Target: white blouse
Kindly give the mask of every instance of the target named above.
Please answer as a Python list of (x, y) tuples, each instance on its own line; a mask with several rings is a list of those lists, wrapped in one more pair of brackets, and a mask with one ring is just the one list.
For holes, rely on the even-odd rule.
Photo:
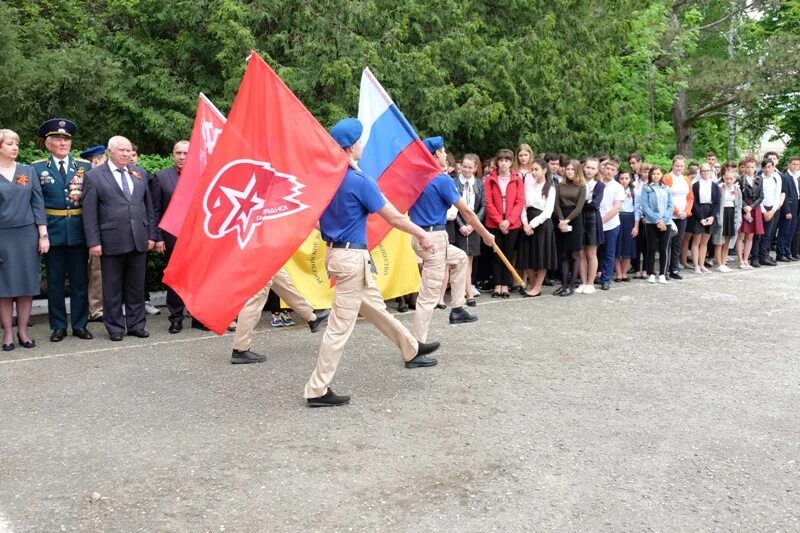
[(541, 210), (540, 214), (530, 221), (530, 225), (535, 228), (552, 217), (555, 203), (556, 192), (555, 187), (551, 185), (546, 198), (542, 193), (546, 180), (540, 184), (530, 175), (525, 178), (525, 208), (521, 214), (521, 220), (523, 224), (528, 224), (527, 213), (527, 208), (530, 207)]

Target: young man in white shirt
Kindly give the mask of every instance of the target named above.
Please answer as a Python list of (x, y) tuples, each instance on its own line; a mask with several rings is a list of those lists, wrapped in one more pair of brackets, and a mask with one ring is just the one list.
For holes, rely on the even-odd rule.
[(776, 236), (781, 208), (785, 198), (785, 194), (782, 190), (782, 178), (775, 168), (774, 161), (765, 158), (762, 164), (762, 185), (764, 193), (764, 199), (760, 207), (764, 218), (764, 233), (759, 242), (758, 259), (760, 264), (766, 266), (776, 266), (777, 264), (770, 256), (770, 249), (773, 240)]
[(602, 169), (603, 173), (602, 177), (605, 184), (603, 196), (598, 209), (602, 219), (605, 244), (603, 250), (601, 262), (601, 274), (600, 281), (602, 290), (609, 290), (611, 278), (614, 270), (617, 240), (620, 229), (619, 211), (625, 198), (624, 188), (615, 180), (620, 162), (615, 158), (609, 158), (604, 164)]

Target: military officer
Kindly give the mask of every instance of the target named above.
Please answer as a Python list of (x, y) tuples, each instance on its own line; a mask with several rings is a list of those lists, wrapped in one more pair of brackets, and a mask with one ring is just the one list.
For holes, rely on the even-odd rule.
[(87, 270), (88, 252), (84, 235), (82, 216), (83, 186), (84, 176), (92, 168), (87, 160), (71, 158), (72, 136), (78, 131), (75, 122), (62, 118), (54, 118), (43, 123), (38, 130), (39, 137), (44, 138), (46, 147), (51, 155), (32, 164), (40, 180), (47, 220), (47, 230), (51, 246), (46, 256), (49, 323), (52, 333), (50, 339), (54, 343), (63, 340), (67, 329), (67, 315), (65, 301), (65, 284), (68, 276), (70, 285), (70, 314), (73, 335), (82, 339), (92, 339), (92, 335), (87, 328), (88, 316)]
[(349, 396), (336, 395), (329, 387), (348, 339), (352, 332), (359, 314), (372, 323), (400, 349), (406, 368), (430, 367), (437, 365), (437, 360), (425, 356), (439, 348), (439, 342), (426, 343), (418, 342), (404, 326), (388, 312), (372, 273), (373, 266), (367, 249), (366, 228), (367, 218), (370, 213), (377, 213), (391, 225), (416, 237), (422, 250), (433, 252), (435, 247), (428, 233), (400, 213), (381, 193), (375, 180), (359, 170), (357, 164), (363, 149), (361, 138), (364, 126), (356, 118), (348, 118), (340, 121), (330, 129), (330, 134), (352, 160), (340, 186), (320, 219), (320, 230), (327, 244), (326, 265), (329, 275), (336, 282), (332, 308), (322, 341), (316, 366), (305, 388), (304, 395), (310, 407), (338, 406), (349, 402)]
[(84, 159), (89, 161), (92, 168), (98, 166), (106, 161), (105, 153), (106, 149), (104, 145), (96, 145), (80, 153), (80, 157)]

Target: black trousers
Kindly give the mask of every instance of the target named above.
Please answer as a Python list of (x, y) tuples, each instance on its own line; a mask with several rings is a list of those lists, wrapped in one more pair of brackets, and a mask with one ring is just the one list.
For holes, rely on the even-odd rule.
[(66, 295), (65, 284), (68, 276), (70, 284), (70, 317), (73, 330), (86, 328), (88, 320), (88, 275), (87, 271), (88, 257), (88, 249), (84, 244), (73, 246), (53, 246), (45, 256), (45, 260), (47, 268), (47, 286), (49, 324), (51, 329), (67, 329), (67, 316), (65, 300)]
[(645, 268), (648, 275), (654, 275), (655, 255), (657, 250), (659, 254), (660, 269), (658, 275), (665, 275), (667, 268), (667, 251), (670, 240), (670, 234), (669, 225), (664, 231), (660, 231), (655, 224), (645, 223), (646, 233), (646, 251)]
[[(778, 228), (778, 224), (780, 217), (780, 213), (776, 212), (775, 216), (769, 221), (764, 220), (764, 235), (762, 235), (758, 244), (758, 256), (759, 262), (762, 262), (770, 256), (770, 249), (773, 241), (776, 236)], [(773, 207), (765, 207), (768, 212)]]
[[(171, 287), (167, 286), (166, 297), (166, 304), (169, 311), (169, 318), (170, 322), (174, 322), (183, 320), (185, 312), (185, 305), (180, 297)], [(168, 265), (175, 247), (166, 247), (165, 252), (165, 261)]]
[(676, 273), (680, 271), (680, 261), (681, 245), (685, 232), (687, 224), (687, 219), (673, 218), (673, 221), (676, 225), (678, 230), (676, 235), (671, 238), (671, 250), (669, 264), (669, 271), (672, 273)]
[[(103, 287), (103, 321), (109, 335), (122, 334), (128, 332), (144, 330), (146, 325), (144, 305), (144, 293), (146, 262), (146, 252), (132, 251), (124, 254), (106, 255), (101, 255), (101, 268)], [(122, 307), (125, 302), (125, 313), (123, 316)]]
[[(519, 229), (511, 230), (505, 235), (498, 229), (490, 229), (489, 231), (495, 236), (497, 245), (509, 261), (513, 263), (513, 259), (520, 230)], [(493, 275), (495, 285), (508, 286), (512, 286), (512, 276), (498, 255), (492, 252), (493, 260)]]

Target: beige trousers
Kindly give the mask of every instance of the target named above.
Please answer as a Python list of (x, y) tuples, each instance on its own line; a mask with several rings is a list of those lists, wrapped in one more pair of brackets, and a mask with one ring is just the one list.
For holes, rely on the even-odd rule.
[(90, 256), (88, 262), (88, 291), (89, 313), (89, 318), (94, 319), (101, 315), (103, 310), (102, 278), (101, 271), (101, 262), (100, 257)]
[(260, 320), (262, 311), (271, 289), (286, 302), (292, 310), (308, 322), (315, 320), (316, 316), (313, 309), (296, 289), (286, 271), (282, 267), (267, 284), (267, 285), (250, 298), (238, 315), (237, 324), (233, 342), (233, 349), (241, 351), (248, 350), (251, 346), (254, 330)]
[(416, 253), (422, 260), (421, 283), (411, 332), (419, 342), (426, 342), (431, 318), (435, 307), (439, 300), (439, 295), (444, 277), (445, 267), (450, 269), (451, 307), (455, 308), (462, 307), (465, 302), (465, 291), (467, 275), (467, 257), (465, 252), (449, 243), (446, 231), (430, 232), (430, 237), (435, 243), (435, 252), (424, 251), (416, 238), (412, 240), (412, 246)]
[(415, 357), (418, 349), (418, 343), (406, 328), (388, 312), (381, 294), (376, 285), (369, 266), (370, 256), (367, 250), (327, 249), (326, 263), (328, 274), (336, 282), (334, 290), (333, 304), (321, 345), (316, 366), (305, 388), (304, 398), (320, 397), (326, 394), (343, 353), (345, 345), (355, 326), (359, 313), (374, 325), (400, 349), (403, 360), (407, 362)]

